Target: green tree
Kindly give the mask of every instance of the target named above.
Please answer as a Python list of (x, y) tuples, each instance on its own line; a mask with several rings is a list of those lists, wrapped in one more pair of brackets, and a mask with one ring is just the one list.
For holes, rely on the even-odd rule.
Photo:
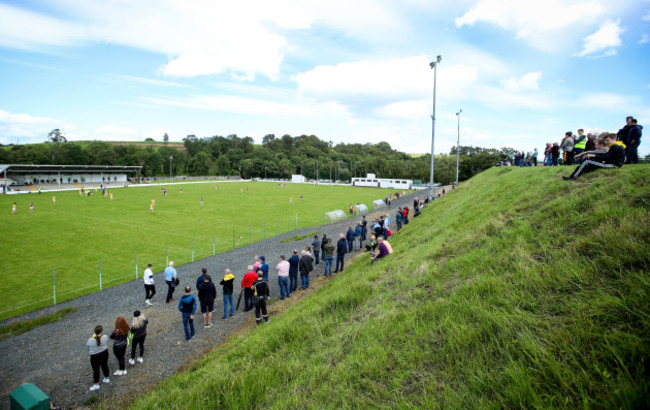
[(66, 137), (63, 134), (59, 129), (54, 129), (48, 133), (48, 141), (56, 144), (62, 143), (66, 143), (67, 141)]
[(164, 133), (163, 137), (163, 141), (166, 145), (169, 141), (169, 135), (166, 133)]

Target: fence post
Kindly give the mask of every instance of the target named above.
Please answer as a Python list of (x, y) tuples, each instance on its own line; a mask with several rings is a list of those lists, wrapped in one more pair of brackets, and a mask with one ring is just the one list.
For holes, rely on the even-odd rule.
[(264, 239), (266, 239), (266, 221), (264, 221)]
[(213, 232), (213, 257), (216, 253), (216, 248), (215, 235)]
[(288, 231), (286, 232), (290, 232), (291, 229), (290, 228), (291, 224), (290, 226), (290, 219), (291, 219), (289, 215), (288, 220)]
[(55, 306), (56, 304), (56, 285), (55, 274), (55, 270), (53, 270), (53, 300)]
[(101, 259), (99, 259), (99, 272), (100, 290), (102, 290), (102, 280), (101, 263)]
[(252, 242), (252, 224), (249, 224), (249, 244), (253, 243)]
[(280, 235), (279, 234), (279, 216), (277, 219), (276, 232), (276, 236)]
[(137, 251), (135, 251), (135, 278), (138, 279), (138, 268), (137, 255)]
[(233, 242), (232, 240), (233, 246), (233, 250), (235, 247), (235, 230), (233, 226)]
[(166, 262), (165, 266), (168, 266), (169, 262), (169, 255), (168, 248), (168, 244), (166, 244)]
[(192, 236), (192, 262), (194, 262), (194, 239)]
[(295, 228), (297, 231), (298, 227), (298, 216), (296, 213), (296, 221)]

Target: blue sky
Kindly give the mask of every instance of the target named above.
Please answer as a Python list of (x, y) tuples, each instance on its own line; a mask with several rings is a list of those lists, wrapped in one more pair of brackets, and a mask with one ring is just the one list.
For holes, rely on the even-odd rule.
[[(59, 127), (70, 140), (161, 140), (164, 132), (177, 142), (191, 133), (199, 137), (234, 134), (253, 137), (259, 144), (265, 134), (312, 134), (330, 142), (388, 142), (396, 149), (411, 153), (430, 152), (433, 72), (428, 64), (437, 55), (443, 56), (437, 72), (436, 126), (436, 153), (445, 153), (457, 142), (457, 111), (461, 109), (461, 144), (488, 147), (507, 146), (526, 151), (560, 140), (566, 130), (617, 131), (631, 114), (644, 126), (650, 122), (650, 0), (612, 0), (544, 1), (508, 0), (455, 1), (392, 0), (319, 1), (297, 0), (224, 1), (216, 0), (25, 0), (0, 2), (0, 144), (42, 142), (50, 130)], [(645, 135), (639, 152), (650, 154), (650, 139)]]

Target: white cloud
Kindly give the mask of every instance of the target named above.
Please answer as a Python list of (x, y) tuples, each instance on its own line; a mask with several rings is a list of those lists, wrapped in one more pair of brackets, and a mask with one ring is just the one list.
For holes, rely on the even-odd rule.
[(649, 42), (650, 42), (650, 37), (646, 34), (644, 33), (641, 38), (642, 39), (639, 39), (637, 43), (640, 44), (645, 44)]
[(638, 99), (635, 97), (611, 93), (595, 93), (584, 95), (580, 100), (579, 105), (596, 108), (612, 112), (619, 112), (622, 107), (630, 107), (639, 103)]
[(413, 100), (411, 101), (400, 101), (385, 105), (375, 110), (375, 114), (379, 117), (383, 117), (410, 120), (423, 119), (431, 115), (429, 107), (429, 100)]
[(0, 3), (0, 46), (24, 49), (44, 49), (48, 46), (58, 46), (82, 42), (84, 38), (83, 31), (76, 24), (37, 14), (4, 4)]
[(0, 143), (6, 144), (11, 143), (16, 143), (19, 138), (21, 143), (28, 142), (42, 142), (46, 140), (48, 134), (52, 129), (61, 128), (61, 122), (55, 119), (51, 118), (34, 116), (26, 114), (17, 114), (2, 110), (0, 110)]
[(94, 42), (115, 44), (148, 50), (168, 56), (169, 61), (160, 67), (160, 74), (173, 77), (188, 77), (226, 73), (237, 81), (251, 81), (259, 74), (275, 81), (288, 46), (289, 30), (304, 30), (317, 26), (333, 32), (374, 42), (394, 38), (395, 31), (403, 34), (410, 28), (401, 22), (399, 15), (400, 8), (389, 2), (379, 4), (371, 0), (361, 0), (351, 3), (344, 0), (333, 0), (326, 3), (298, 0), (251, 0), (244, 2), (226, 2), (207, 0), (140, 0), (136, 2), (125, 0), (103, 1), (61, 0), (48, 6), (59, 18), (0, 4), (0, 46), (48, 51), (48, 46), (68, 46)]
[(562, 43), (557, 40), (569, 34), (574, 30), (574, 24), (582, 24), (602, 15), (605, 10), (602, 4), (596, 1), (578, 1), (568, 2), (557, 0), (535, 1), (507, 0), (482, 0), (455, 21), (457, 27), (471, 26), (479, 22), (491, 23), (505, 29), (516, 33), (516, 38), (525, 40), (537, 48), (544, 50), (554, 50)]
[(501, 85), (505, 87), (509, 91), (516, 92), (534, 90), (539, 90), (539, 82), (542, 75), (542, 71), (538, 71), (525, 74), (519, 78), (513, 77), (503, 80), (501, 80)]
[(644, 16), (642, 18), (643, 21), (650, 21), (650, 13), (648, 14), (647, 14)]
[[(375, 62), (365, 61), (348, 62), (330, 66), (318, 66), (311, 70), (292, 77), (298, 84), (298, 89), (302, 95), (324, 101), (337, 101), (342, 104), (349, 105), (379, 106), (426, 98), (432, 93), (433, 73), (426, 56), (415, 56)], [(450, 98), (460, 96), (466, 88), (477, 80), (477, 68), (461, 64), (447, 65), (441, 63), (438, 70), (439, 88), (443, 88)]]
[(314, 112), (309, 106), (256, 99), (234, 96), (195, 95), (190, 97), (170, 98), (161, 98), (143, 97), (144, 101), (162, 106), (180, 107), (213, 111), (250, 114), (311, 116)]
[(600, 26), (599, 30), (588, 36), (584, 40), (584, 47), (582, 51), (576, 55), (581, 56), (594, 55), (592, 54), (603, 52), (604, 55), (615, 55), (617, 51), (613, 48), (621, 45), (620, 35), (624, 32), (620, 25), (620, 19), (615, 21), (608, 20)]
[(161, 86), (171, 87), (188, 88), (196, 88), (191, 86), (177, 82), (149, 78), (127, 75), (117, 75), (118, 78), (130, 81), (135, 82), (152, 85)]

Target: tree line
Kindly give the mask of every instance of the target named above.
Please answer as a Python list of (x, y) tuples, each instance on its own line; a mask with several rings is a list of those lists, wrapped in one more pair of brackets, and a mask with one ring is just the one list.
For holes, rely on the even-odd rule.
[[(199, 138), (190, 134), (180, 143), (170, 143), (167, 133), (162, 138), (162, 143), (149, 138), (143, 143), (112, 143), (101, 141), (69, 142), (60, 130), (56, 129), (49, 133), (47, 142), (40, 144), (9, 145), (0, 147), (0, 163), (82, 165), (103, 165), (142, 166), (141, 176), (169, 176), (171, 166), (173, 175), (203, 176), (208, 175), (222, 176), (239, 175), (244, 178), (290, 178), (292, 174), (301, 174), (310, 179), (316, 178), (349, 181), (352, 176), (362, 177), (371, 172), (382, 178), (394, 178), (420, 180), (425, 183), (429, 181), (430, 154), (411, 155), (395, 150), (387, 142), (369, 143), (340, 143), (335, 145), (331, 142), (324, 141), (313, 135), (287, 136), (277, 137), (271, 133), (264, 137), (261, 145), (255, 145), (253, 138), (234, 135)], [(495, 149), (466, 146), (460, 146), (459, 180), (465, 180), (507, 158), (512, 158), (515, 151), (509, 148)], [(449, 154), (435, 155), (435, 182), (450, 183), (456, 180), (456, 146)]]

